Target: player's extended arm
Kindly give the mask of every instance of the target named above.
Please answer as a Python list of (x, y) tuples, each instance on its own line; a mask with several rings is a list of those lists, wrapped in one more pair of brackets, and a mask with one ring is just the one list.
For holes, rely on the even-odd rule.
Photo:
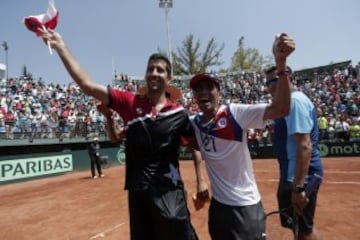
[(297, 145), (296, 161), (295, 170), (294, 180), (294, 184), (299, 185), (304, 185), (306, 176), (308, 172), (312, 151), (312, 144), (310, 136), (310, 134), (303, 134), (295, 133), (294, 136), (295, 141)]
[(84, 92), (84, 93), (93, 97), (101, 101), (102, 103), (107, 104), (109, 103), (108, 91), (106, 86), (96, 83), (86, 71), (81, 66), (70, 52), (62, 38), (60, 34), (52, 30), (47, 30), (49, 31), (42, 30), (42, 37), (45, 43), (49, 43), (52, 48), (56, 50), (66, 69), (70, 75), (73, 79), (79, 86)]
[(196, 210), (197, 210), (201, 209), (204, 205), (207, 200), (208, 202), (210, 198), (209, 193), (208, 186), (206, 182), (202, 173), (202, 162), (203, 162), (201, 153), (199, 150), (193, 149), (192, 151), (194, 162), (196, 176), (197, 186), (197, 193), (192, 195), (193, 200)]
[[(293, 184), (296, 186), (304, 186), (306, 177), (308, 171), (311, 158), (312, 150), (312, 145), (311, 141), (310, 134), (302, 134), (296, 133), (293, 135), (297, 146), (296, 160), (295, 167), (294, 180)], [(306, 194), (306, 192), (301, 192), (297, 193), (293, 192), (292, 195), (292, 203), (297, 214), (301, 214), (302, 209), (307, 205), (308, 201)]]
[(204, 178), (202, 171), (202, 164), (203, 160), (202, 159), (201, 152), (197, 150), (193, 149), (193, 154), (195, 171), (196, 175), (197, 185), (197, 193), (200, 194), (204, 195), (205, 198), (208, 197), (208, 187)]

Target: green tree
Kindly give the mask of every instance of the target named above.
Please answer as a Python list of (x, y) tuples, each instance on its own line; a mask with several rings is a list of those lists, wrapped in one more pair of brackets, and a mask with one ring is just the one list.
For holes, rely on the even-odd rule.
[(23, 77), (27, 77), (32, 78), (32, 73), (29, 72), (25, 64), (22, 69), (22, 75)]
[(242, 36), (239, 41), (238, 44), (238, 48), (234, 54), (232, 58), (232, 62), (230, 67), (230, 71), (239, 71), (243, 70), (248, 71), (257, 71), (265, 68), (269, 66), (273, 61), (273, 57), (271, 56), (263, 57), (263, 56), (257, 49), (253, 48), (246, 48), (244, 42), (244, 37)]
[(221, 53), (224, 48), (224, 43), (219, 46), (214, 37), (209, 40), (203, 52), (200, 51), (201, 43), (199, 39), (195, 41), (193, 34), (189, 34), (183, 41), (181, 47), (177, 47), (177, 53), (172, 52), (174, 75), (189, 75), (194, 74), (200, 72), (207, 72), (208, 68), (214, 66), (219, 66), (223, 63), (220, 59)]

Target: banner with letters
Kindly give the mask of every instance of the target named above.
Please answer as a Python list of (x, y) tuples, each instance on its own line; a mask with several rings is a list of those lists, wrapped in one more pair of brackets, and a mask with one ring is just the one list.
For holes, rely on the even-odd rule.
[(72, 154), (65, 154), (61, 155), (57, 155), (41, 157), (28, 158), (8, 160), (4, 160), (0, 161), (0, 182), (2, 182), (20, 179), (35, 177), (39, 176), (55, 174), (73, 171), (73, 163)]

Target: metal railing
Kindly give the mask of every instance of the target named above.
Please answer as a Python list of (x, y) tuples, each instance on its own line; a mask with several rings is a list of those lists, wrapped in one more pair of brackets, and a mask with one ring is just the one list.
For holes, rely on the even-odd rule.
[(30, 143), (38, 141), (44, 142), (45, 141), (55, 141), (59, 142), (68, 141), (87, 141), (92, 139), (95, 137), (99, 137), (103, 139), (107, 139), (107, 133), (106, 124), (102, 123), (93, 123), (87, 124), (83, 122), (78, 122), (74, 124), (66, 123), (62, 125), (58, 123), (47, 125), (26, 124), (20, 125), (11, 124), (11, 125), (6, 124), (0, 132), (0, 144), (6, 142), (10, 142), (14, 140), (28, 141)]

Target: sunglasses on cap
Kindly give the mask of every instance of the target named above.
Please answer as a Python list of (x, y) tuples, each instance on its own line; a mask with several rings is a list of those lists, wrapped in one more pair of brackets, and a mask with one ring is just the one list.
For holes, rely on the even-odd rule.
[(266, 80), (266, 85), (267, 87), (272, 84), (276, 84), (278, 80), (278, 77), (274, 77), (276, 78), (271, 79), (267, 81)]

